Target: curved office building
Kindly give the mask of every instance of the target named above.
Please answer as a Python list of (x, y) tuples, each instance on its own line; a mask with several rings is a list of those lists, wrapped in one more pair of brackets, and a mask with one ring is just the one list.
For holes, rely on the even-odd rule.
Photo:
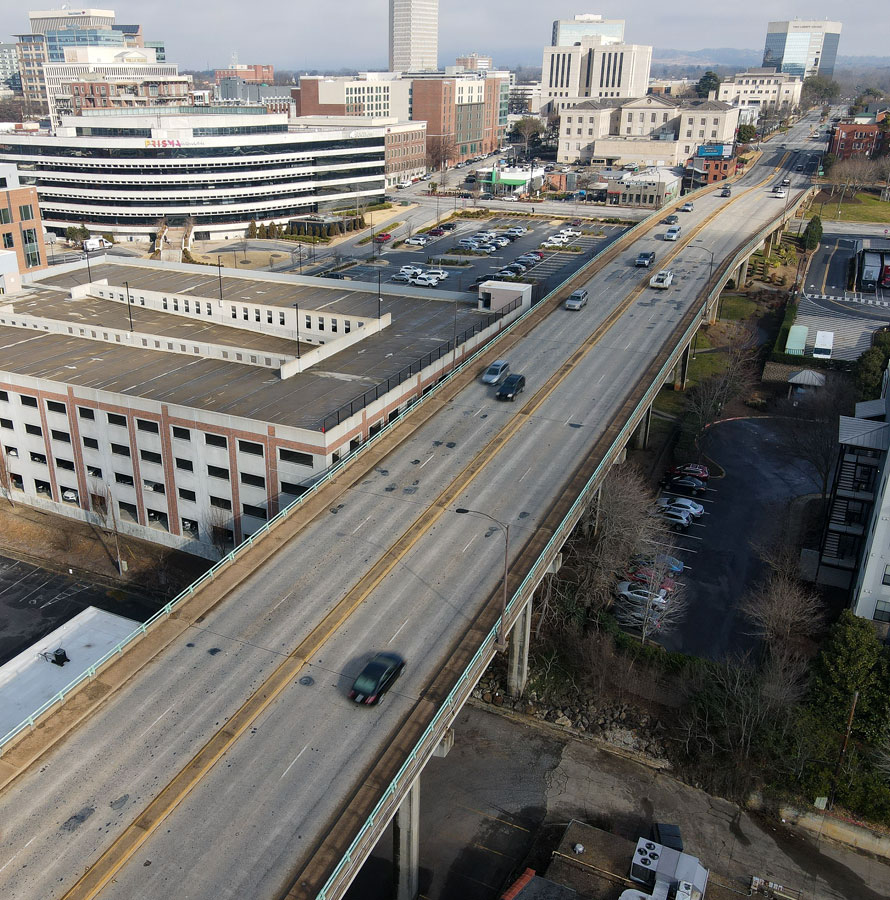
[(22, 184), (36, 187), (45, 228), (60, 232), (70, 225), (84, 225), (95, 232), (114, 234), (119, 240), (156, 233), (161, 219), (174, 228), (191, 222), (196, 239), (242, 235), (249, 222), (284, 222), (295, 217), (354, 204), (360, 198), (381, 199), (384, 189), (384, 128), (289, 132), (285, 114), (270, 114), (262, 107), (164, 107), (153, 110), (104, 110), (65, 119), (56, 133), (0, 133), (0, 162), (16, 163)]

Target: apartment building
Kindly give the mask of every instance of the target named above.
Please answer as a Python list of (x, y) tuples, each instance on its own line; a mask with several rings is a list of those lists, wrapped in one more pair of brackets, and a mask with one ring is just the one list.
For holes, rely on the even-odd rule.
[(434, 71), (438, 69), (438, 0), (389, 0), (389, 71)]
[(27, 273), (47, 268), (47, 259), (37, 193), (34, 187), (21, 185), (17, 169), (14, 165), (0, 163), (0, 250), (14, 252), (16, 260), (18, 273)]
[(351, 116), (394, 117), (400, 120), (412, 119), (412, 81), (394, 72), (366, 72), (353, 77), (315, 76), (300, 76), (299, 87), (291, 91), (295, 101), (297, 116)]
[(17, 45), (13, 43), (0, 43), (0, 88), (20, 89), (19, 63), (18, 58)]
[(802, 77), (785, 74), (775, 68), (754, 68), (727, 78), (719, 86), (716, 99), (734, 106), (745, 108), (754, 107), (759, 110), (768, 108), (791, 111), (800, 104), (803, 81)]
[(789, 21), (768, 22), (763, 58), (763, 67), (774, 67), (780, 72), (804, 78), (819, 75), (829, 78), (833, 76), (842, 27), (842, 23), (834, 21), (793, 19)]
[(548, 111), (557, 113), (588, 98), (603, 99), (640, 97), (647, 93), (653, 47), (612, 42), (597, 35), (583, 38), (572, 45), (546, 47), (543, 52), (542, 75), (542, 102), (548, 106)]
[(634, 164), (649, 166), (681, 165), (703, 145), (733, 146), (739, 113), (738, 108), (716, 101), (681, 101), (668, 97), (648, 95), (643, 97), (626, 100), (617, 99), (587, 100), (564, 110), (561, 115), (558, 161), (570, 163), (579, 160), (599, 165)]
[(871, 122), (850, 121), (835, 123), (831, 127), (828, 151), (839, 159), (862, 158), (872, 159), (880, 156), (888, 145), (888, 136), (883, 123), (890, 112), (886, 110), (876, 115)]
[(406, 287), (379, 295), (377, 285), (286, 275), (137, 260), (116, 263), (112, 257), (55, 267), (4, 301), (0, 314), (0, 439), (2, 490), (20, 502), (213, 558), (259, 529), (329, 468), (412, 405), (447, 372), (524, 311), (530, 302), (530, 286), (503, 285), (496, 310), (482, 310), (464, 295)]
[(227, 68), (214, 70), (214, 84), (219, 85), (224, 78), (238, 78), (248, 83), (265, 84), (274, 84), (274, 69), (273, 65), (257, 64), (242, 64), (234, 63)]
[(196, 239), (243, 236), (250, 222), (286, 222), (291, 218), (354, 203), (357, 196), (379, 201), (384, 193), (384, 129), (289, 132), (287, 115), (269, 113), (262, 107), (171, 106), (136, 110), (94, 110), (88, 115), (65, 118), (55, 134), (17, 132), (0, 135), (0, 160), (18, 165), (21, 183), (36, 188), (45, 227), (62, 234), (69, 225), (83, 225), (99, 233), (110, 232), (120, 239), (146, 239), (157, 232), (159, 220), (178, 228), (190, 222)]
[(470, 71), (488, 71), (494, 68), (492, 57), (480, 55), (475, 52), (464, 56), (457, 57), (455, 61), (455, 66)]

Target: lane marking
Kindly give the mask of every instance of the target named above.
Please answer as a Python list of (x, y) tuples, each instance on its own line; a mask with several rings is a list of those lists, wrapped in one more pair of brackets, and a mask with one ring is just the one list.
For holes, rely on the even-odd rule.
[(356, 533), (371, 519), (371, 513), (351, 532), (353, 535)]
[(475, 540), (476, 539), (476, 535), (475, 534), (465, 546), (462, 551), (464, 554), (467, 550)]
[(13, 862), (16, 857), (26, 850), (29, 845), (36, 839), (37, 836), (33, 837), (18, 851), (0, 868), (1, 873), (7, 866)]
[(432, 454), (418, 467), (422, 469), (426, 464), (434, 458), (435, 454)]
[(407, 618), (397, 630), (388, 643), (392, 643), (408, 622), (409, 620)]
[(280, 780), (284, 778), (293, 766), (299, 759), (303, 754), (308, 747), (308, 743), (301, 750), (282, 774), (279, 779)]
[(139, 735), (137, 739), (142, 738), (146, 734), (159, 722), (164, 718), (169, 711), (172, 710), (175, 704), (171, 704), (168, 708), (155, 719), (148, 728), (147, 728)]

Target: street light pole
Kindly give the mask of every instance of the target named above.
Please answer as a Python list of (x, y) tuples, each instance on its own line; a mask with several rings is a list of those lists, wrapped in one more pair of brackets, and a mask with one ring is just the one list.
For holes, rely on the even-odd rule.
[(217, 255), (218, 263), (218, 276), (219, 298), (221, 304), (223, 300), (223, 292), (221, 272), (221, 255)]
[(501, 529), (505, 539), (503, 579), (500, 616), (495, 644), (495, 648), (501, 653), (508, 648), (505, 631), (505, 619), (508, 597), (509, 538), (510, 528), (509, 523), (505, 523), (482, 511), (465, 508), (457, 508), (453, 511), (459, 514), (470, 514), (489, 519)]
[(378, 322), (382, 317), (382, 307), (381, 284), (381, 273), (378, 269), (378, 290), (377, 294), (378, 308), (378, 316), (377, 314)]
[(87, 265), (88, 273), (88, 279), (90, 283), (92, 281), (91, 274), (89, 251), (85, 249), (85, 256)]
[(129, 320), (130, 332), (133, 332), (133, 323), (131, 307), (131, 300), (130, 296), (129, 285), (127, 281), (124, 282), (126, 292), (126, 296), (128, 311)]
[(294, 303), (293, 306), (295, 310), (296, 336), (296, 356), (299, 361), (300, 358), (300, 343), (299, 320), (300, 313), (298, 303)]

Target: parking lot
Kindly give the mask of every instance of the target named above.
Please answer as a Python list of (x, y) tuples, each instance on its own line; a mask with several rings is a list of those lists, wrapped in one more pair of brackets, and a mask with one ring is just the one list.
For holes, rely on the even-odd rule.
[[(530, 250), (537, 250), (547, 237), (568, 226), (570, 220), (541, 219), (510, 216), (499, 216), (489, 219), (453, 219), (457, 226), (455, 230), (433, 239), (424, 247), (401, 246), (397, 248), (368, 246), (368, 261), (346, 269), (342, 273), (349, 279), (376, 282), (379, 277), (384, 284), (405, 265), (444, 268), (449, 276), (439, 284), (443, 290), (454, 291), (471, 290), (477, 277), (495, 275), (502, 267)], [(568, 278), (596, 253), (613, 241), (625, 230), (623, 226), (583, 223), (576, 228), (583, 234), (572, 239), (570, 246), (583, 248), (581, 253), (545, 249), (543, 259), (526, 273), (524, 278), (539, 281), (545, 294)], [(485, 256), (470, 254), (452, 254), (447, 251), (457, 247), (460, 239), (484, 230), (502, 232), (516, 225), (523, 225), (528, 231), (506, 247)]]

